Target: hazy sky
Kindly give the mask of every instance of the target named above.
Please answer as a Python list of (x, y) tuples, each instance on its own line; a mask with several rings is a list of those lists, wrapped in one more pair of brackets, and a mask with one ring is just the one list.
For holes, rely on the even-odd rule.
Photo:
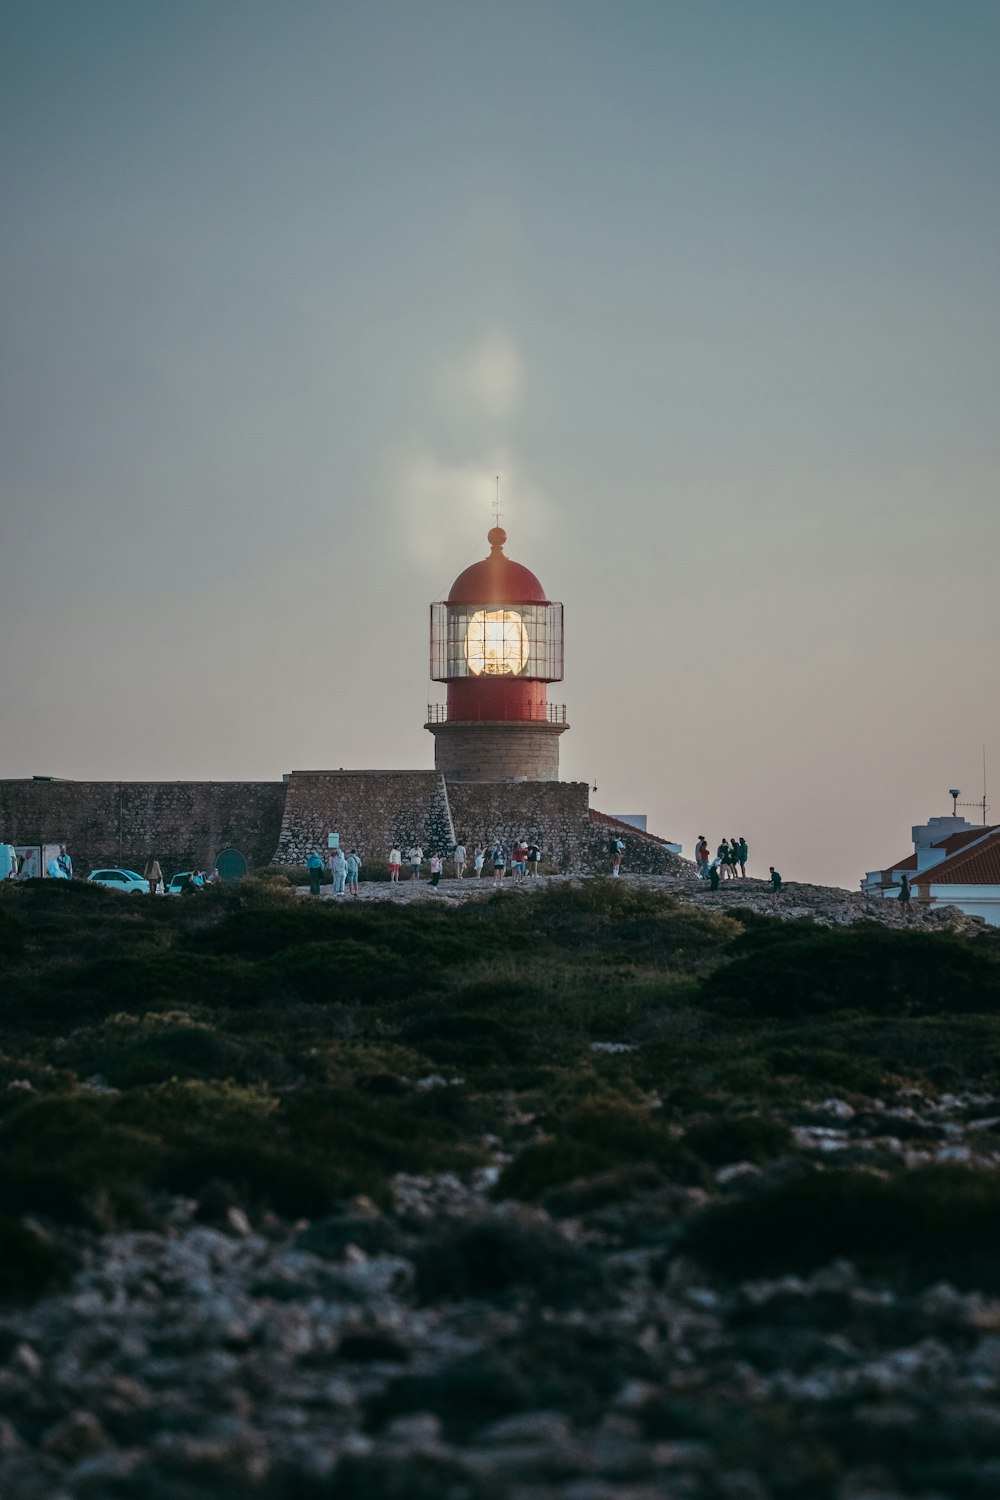
[(910, 824), (950, 811), (949, 786), (981, 796), (981, 745), (992, 753), (994, 818), (1000, 817), (1000, 708), (997, 691), (1000, 422), (1000, 5), (994, 0), (628, 0), (602, 4), (461, 0), (0, 0), (0, 308), (0, 776), (151, 779), (276, 778), (292, 768), (432, 766), (424, 709), (445, 691), (427, 682), (427, 606), (485, 546), (497, 471), (510, 548), (566, 606), (567, 676), (549, 695), (568, 704), (562, 775), (597, 782), (596, 807), (649, 814), (651, 828), (691, 848), (696, 835), (747, 834), (756, 871), (847, 884), (908, 851)]

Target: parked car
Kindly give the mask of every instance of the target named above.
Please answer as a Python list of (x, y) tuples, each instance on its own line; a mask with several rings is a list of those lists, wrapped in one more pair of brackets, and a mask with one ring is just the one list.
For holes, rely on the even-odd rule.
[(149, 894), (149, 882), (140, 875), (132, 870), (116, 868), (105, 868), (92, 871), (87, 878), (88, 882), (99, 884), (109, 889), (114, 889), (130, 894)]

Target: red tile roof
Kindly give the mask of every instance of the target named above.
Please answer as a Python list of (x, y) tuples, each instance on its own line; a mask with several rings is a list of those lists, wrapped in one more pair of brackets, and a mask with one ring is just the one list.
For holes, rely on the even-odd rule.
[(612, 816), (591, 808), (589, 812), (590, 822), (613, 832), (624, 832), (631, 836), (659, 846), (665, 845), (670, 841)]
[[(949, 858), (970, 843), (982, 839), (984, 835), (990, 832), (989, 828), (978, 827), (953, 833), (933, 843), (930, 847), (943, 850)], [(915, 851), (890, 867), (884, 873), (902, 872), (908, 873), (917, 869), (917, 856)], [(940, 868), (940, 863), (933, 868)]]
[(963, 841), (968, 847), (962, 848), (942, 862), (916, 875), (911, 882), (915, 885), (959, 885), (1000, 884), (1000, 826), (989, 829), (978, 829), (979, 842), (973, 843), (967, 838)]

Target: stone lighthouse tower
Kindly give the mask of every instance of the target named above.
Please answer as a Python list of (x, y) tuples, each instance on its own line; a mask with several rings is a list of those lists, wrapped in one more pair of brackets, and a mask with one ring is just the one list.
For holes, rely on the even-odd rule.
[(504, 554), (506, 531), (496, 526), (488, 533), (491, 555), (462, 572), (452, 586), (447, 600), (431, 604), (430, 673), (432, 680), (447, 683), (447, 705), (429, 705), (427, 728), (435, 737), (435, 768), (453, 781), (557, 780), (559, 775), (558, 739), (567, 726), (565, 706), (547, 702), (547, 684), (563, 678), (563, 605), (548, 601), (536, 575)]

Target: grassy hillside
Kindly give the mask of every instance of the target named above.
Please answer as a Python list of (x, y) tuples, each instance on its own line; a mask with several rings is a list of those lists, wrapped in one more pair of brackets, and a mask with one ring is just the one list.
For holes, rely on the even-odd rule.
[[(304, 903), (279, 886), (249, 881), (186, 901), (131, 900), (79, 883), (38, 882), (4, 888), (0, 905), (0, 1198), (9, 1217), (30, 1214), (101, 1229), (155, 1223), (170, 1193), (313, 1219), (360, 1192), (384, 1204), (394, 1172), (467, 1172), (499, 1153), (504, 1164), (495, 1192), (562, 1208), (595, 1197), (633, 1196), (666, 1183), (701, 1186), (725, 1162), (765, 1162), (788, 1154), (795, 1106), (834, 1094), (858, 1109), (907, 1087), (924, 1092), (1000, 1089), (1000, 947), (994, 933), (972, 939), (863, 926), (832, 931), (740, 913), (710, 916), (628, 883), (597, 880), (516, 900), (507, 893), (444, 911), (428, 902), (401, 908)], [(693, 1242), (711, 1259), (713, 1233), (732, 1233), (707, 1215)]]

